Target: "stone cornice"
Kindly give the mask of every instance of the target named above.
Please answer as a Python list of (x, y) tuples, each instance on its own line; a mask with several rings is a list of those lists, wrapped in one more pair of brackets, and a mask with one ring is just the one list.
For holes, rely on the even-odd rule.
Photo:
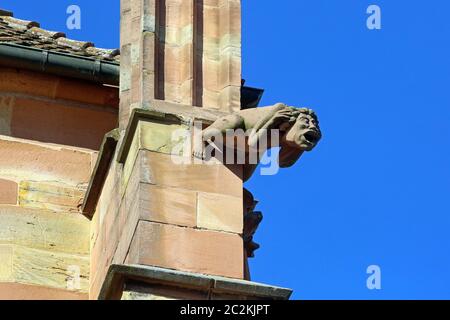
[(214, 293), (230, 295), (238, 297), (243, 296), (249, 298), (271, 300), (289, 300), (293, 290), (261, 284), (253, 282), (222, 277), (205, 275), (162, 268), (140, 265), (116, 265), (110, 266), (99, 296), (99, 300), (103, 300), (120, 299), (125, 282), (129, 280), (136, 280), (141, 281), (150, 285), (161, 285), (169, 287), (179, 287), (197, 291), (208, 292), (210, 297)]

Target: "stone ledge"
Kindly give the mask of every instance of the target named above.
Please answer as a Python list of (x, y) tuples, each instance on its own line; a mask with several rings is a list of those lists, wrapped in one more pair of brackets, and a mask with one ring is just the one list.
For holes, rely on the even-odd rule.
[(81, 209), (81, 213), (90, 220), (92, 220), (99, 199), (113, 158), (115, 153), (117, 144), (119, 139), (119, 133), (118, 129), (115, 129), (106, 134), (99, 152), (95, 166), (87, 189)]
[(125, 132), (123, 141), (120, 147), (117, 162), (124, 164), (127, 158), (128, 153), (132, 143), (139, 121), (147, 121), (171, 124), (190, 124), (194, 121), (202, 121), (204, 124), (209, 125), (222, 116), (226, 115), (228, 113), (212, 110), (202, 110), (202, 108), (190, 107), (172, 104), (167, 102), (158, 101), (154, 101), (152, 106), (143, 105), (142, 108), (134, 108), (131, 115), (127, 128)]
[(205, 292), (210, 296), (216, 293), (232, 296), (244, 296), (250, 299), (279, 300), (288, 300), (292, 294), (292, 290), (258, 283), (221, 277), (198, 274), (142, 265), (120, 265), (116, 264), (110, 266), (105, 280), (102, 286), (98, 299), (101, 300), (120, 299), (125, 282), (129, 280), (137, 280), (146, 284), (154, 284), (163, 285), (169, 287), (175, 287)]

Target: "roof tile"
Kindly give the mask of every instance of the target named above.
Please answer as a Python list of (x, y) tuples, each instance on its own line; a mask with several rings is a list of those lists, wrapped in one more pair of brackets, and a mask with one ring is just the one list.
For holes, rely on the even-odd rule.
[(23, 20), (14, 18), (11, 16), (3, 16), (2, 19), (10, 26), (14, 28), (24, 28), (29, 29), (33, 27), (40, 27), (40, 25), (38, 22)]
[(67, 47), (73, 50), (80, 51), (84, 50), (87, 48), (92, 47), (95, 45), (91, 42), (86, 42), (69, 39), (61, 37), (56, 39), (56, 43), (61, 46)]
[(66, 37), (65, 33), (46, 30), (36, 27), (32, 27), (34, 28), (29, 29), (29, 32), (34, 35), (36, 35), (42, 38), (49, 38), (53, 39), (64, 38)]
[(30, 47), (38, 49), (69, 54), (117, 63), (120, 61), (120, 49), (108, 49), (96, 48), (92, 42), (84, 42), (71, 39), (67, 39), (65, 33), (46, 30), (39, 27), (39, 23), (30, 21), (13, 18), (13, 13), (6, 10), (0, 9), (0, 43), (8, 43)]

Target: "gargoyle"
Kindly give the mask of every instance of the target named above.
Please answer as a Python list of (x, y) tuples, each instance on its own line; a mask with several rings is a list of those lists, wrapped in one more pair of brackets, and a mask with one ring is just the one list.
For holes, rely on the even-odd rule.
[[(219, 135), (225, 136), (227, 131), (241, 129), (246, 133), (246, 148), (245, 152), (247, 156), (250, 149), (258, 149), (258, 155), (262, 155), (265, 151), (274, 147), (281, 147), (278, 162), (280, 167), (284, 168), (292, 166), (301, 156), (306, 151), (311, 151), (317, 144), (322, 137), (317, 116), (312, 110), (305, 108), (296, 108), (279, 103), (275, 105), (267, 107), (243, 110), (223, 117), (218, 119), (211, 125), (201, 132), (201, 144), (195, 144), (193, 153), (196, 158), (206, 159), (205, 147), (213, 141), (212, 139)], [(256, 168), (258, 163), (250, 163), (246, 161), (244, 165), (244, 181), (247, 181), (251, 176)], [(270, 137), (271, 130), (278, 130), (279, 136), (278, 141), (274, 141)], [(260, 141), (264, 138), (266, 142), (262, 147), (266, 150), (261, 150)]]

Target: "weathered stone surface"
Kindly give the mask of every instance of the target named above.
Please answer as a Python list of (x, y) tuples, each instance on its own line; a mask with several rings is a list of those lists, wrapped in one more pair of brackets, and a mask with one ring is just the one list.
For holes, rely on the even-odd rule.
[(118, 91), (113, 88), (90, 83), (85, 81), (59, 77), (43, 73), (12, 69), (2, 67), (0, 74), (0, 102), (0, 134), (43, 142), (56, 143), (94, 149), (98, 148), (104, 133), (114, 128), (117, 124), (118, 104)]
[(214, 277), (213, 293), (232, 294), (238, 296), (254, 297), (267, 298), (271, 297), (271, 298), (279, 300), (287, 300), (291, 296), (292, 290), (286, 288), (276, 287), (268, 285), (237, 279), (232, 279), (221, 277)]
[(179, 146), (183, 144), (190, 135), (186, 126), (172, 123), (161, 123), (156, 120), (149, 122), (137, 120), (137, 124), (133, 134), (133, 138), (131, 144), (126, 152), (126, 160), (123, 171), (122, 185), (126, 186), (127, 182), (135, 163), (138, 152), (143, 149), (165, 154), (181, 154), (183, 150)]
[[(136, 160), (140, 151), (140, 138), (139, 131), (140, 130), (136, 129), (136, 133), (133, 138), (130, 146), (128, 152), (127, 150), (126, 160), (123, 165), (123, 167), (121, 179), (121, 186), (125, 189), (128, 183), (128, 181), (136, 165)], [(139, 164), (138, 167), (139, 169)]]
[[(103, 139), (104, 134), (116, 127), (117, 119), (117, 107), (112, 107), (109, 109), (92, 105), (77, 104), (68, 102), (49, 99), (30, 97), (17, 97), (11, 112), (10, 128), (10, 132), (12, 136), (19, 138), (34, 140), (43, 142), (54, 143), (98, 150)], [(80, 96), (86, 96), (90, 90), (86, 92), (80, 93)], [(71, 88), (73, 95), (77, 88)], [(101, 104), (102, 101), (95, 101)]]
[(68, 286), (68, 280), (75, 276), (74, 270), (79, 271), (79, 287), (74, 289), (83, 292), (87, 292), (89, 284), (89, 256), (84, 256), (55, 252), (16, 245), (6, 245), (2, 244), (0, 246), (1, 258), (8, 262), (1, 268), (0, 281), (5, 282), (13, 282), (44, 286), (54, 288), (66, 289)]
[(10, 135), (11, 133), (11, 123), (12, 109), (14, 102), (14, 97), (8, 96), (7, 95), (3, 96), (0, 95), (0, 135)]
[(0, 283), (0, 300), (88, 300), (88, 294), (84, 292), (80, 292), (65, 290), (43, 286), (30, 285), (19, 283)]
[(6, 206), (2, 205), (0, 208), (0, 244), (11, 244), (44, 250), (66, 253), (84, 255), (89, 254), (89, 221), (85, 218), (78, 214), (68, 214), (51, 212), (47, 210), (29, 209), (22, 208), (15, 206)]
[(0, 179), (0, 204), (9, 204), (13, 205), (17, 204), (18, 198), (18, 186), (16, 182), (8, 180)]
[[(126, 257), (140, 215), (139, 204), (139, 170), (134, 170), (125, 188), (124, 197), (118, 197), (122, 192), (120, 181), (120, 171), (116, 168), (111, 167), (107, 180), (109, 182), (102, 191), (102, 195), (98, 204), (98, 208), (93, 218), (96, 227), (91, 231), (95, 240), (92, 245), (91, 258), (90, 299), (97, 299), (99, 291), (103, 283), (109, 266), (112, 262), (119, 263), (123, 263)], [(111, 202), (110, 198), (114, 198), (115, 205), (110, 205), (112, 201)], [(119, 181), (118, 184), (112, 181)]]
[(184, 144), (187, 137), (191, 137), (187, 131), (189, 130), (187, 126), (183, 125), (172, 124), (151, 122), (140, 122), (139, 126), (140, 144), (140, 149), (144, 149), (166, 154), (175, 154), (182, 155), (179, 150), (174, 148)]
[(165, 23), (159, 26), (160, 29), (158, 49), (151, 58), (157, 61), (157, 98), (163, 100), (192, 105), (193, 95), (192, 87), (193, 81), (193, 43), (194, 39), (193, 16), (194, 16), (193, 9), (194, 5), (192, 0), (181, 1), (173, 0), (167, 1), (165, 11), (162, 7), (158, 12), (159, 16)]
[(122, 295), (121, 300), (147, 300), (151, 301), (160, 300), (208, 300), (208, 292), (206, 291), (195, 290), (179, 287), (168, 286), (157, 284), (150, 284), (140, 283), (136, 281), (131, 281), (125, 284), (125, 289)]
[(141, 165), (142, 169), (141, 176), (142, 182), (164, 186), (209, 193), (216, 193), (238, 197), (242, 197), (242, 180), (240, 174), (240, 168), (232, 166), (227, 167), (222, 164), (195, 164), (193, 163), (183, 164), (184, 159), (173, 156), (142, 150), (139, 152), (140, 162), (135, 165)]
[(227, 233), (198, 230), (148, 222), (144, 221), (140, 221), (137, 227), (126, 262), (130, 264), (140, 264), (167, 268), (213, 275), (220, 275), (233, 278), (243, 278), (243, 242), (240, 236)]
[(54, 100), (58, 99), (70, 101), (77, 101), (86, 104), (91, 104), (101, 106), (109, 106), (117, 108), (118, 104), (118, 93), (116, 89), (75, 79), (63, 78), (44, 73), (1, 67), (0, 78), (0, 92), (18, 93), (41, 97), (45, 97)]
[(14, 277), (14, 268), (13, 270), (14, 262), (14, 255), (13, 246), (11, 245), (0, 244), (0, 282), (12, 281)]
[[(99, 298), (106, 299), (117, 298), (117, 289), (125, 283), (124, 290), (129, 297), (130, 292), (136, 298), (149, 298), (149, 294), (155, 294), (167, 298), (186, 299), (193, 300), (198, 298), (203, 299), (220, 300), (224, 299), (239, 300), (288, 300), (293, 290), (284, 288), (276, 287), (253, 282), (195, 273), (143, 265), (112, 265), (109, 270)], [(189, 293), (186, 297), (185, 293)]]
[(78, 212), (84, 193), (84, 189), (76, 188), (62, 184), (30, 181), (22, 181), (19, 185), (19, 205), (25, 207), (46, 209), (61, 212)]
[(203, 2), (203, 8), (196, 9), (203, 14), (198, 15), (197, 19), (203, 23), (203, 32), (198, 37), (202, 40), (198, 44), (196, 50), (196, 54), (201, 63), (195, 64), (197, 74), (202, 74), (201, 79), (197, 79), (196, 84), (196, 92), (200, 102), (199, 104), (205, 108), (221, 110), (228, 112), (238, 111), (240, 107), (241, 63), (241, 26), (240, 1), (228, 0), (222, 1)]
[[(98, 119), (103, 127), (103, 121), (108, 121), (112, 118), (105, 113), (112, 113), (117, 117), (119, 98), (119, 94), (116, 88), (97, 84), (85, 81), (67, 78), (59, 77), (57, 79), (57, 85), (54, 98), (64, 100), (75, 100), (89, 105), (111, 107), (110, 109), (102, 108), (97, 109), (102, 112), (106, 118), (104, 120)], [(90, 126), (88, 127), (92, 130), (96, 130), (98, 129)], [(104, 131), (106, 133), (114, 128)]]
[[(131, 5), (131, 10), (121, 10), (121, 47), (122, 51), (121, 60), (123, 83), (122, 88), (130, 89), (131, 103), (122, 105), (121, 128), (123, 128), (129, 114), (129, 109), (136, 108), (135, 104), (151, 101), (155, 98), (159, 100), (228, 111), (240, 109), (241, 62), (241, 23), (240, 2), (232, 0), (211, 3), (207, 2), (196, 3), (192, 0), (181, 1), (175, 0), (167, 0), (164, 6), (156, 7), (156, 1), (149, 1), (142, 5)], [(215, 96), (206, 93), (212, 82), (215, 89)], [(233, 94), (221, 94), (222, 90), (227, 90), (233, 86)], [(233, 48), (231, 57), (224, 54), (229, 48)], [(218, 63), (214, 67), (207, 62), (212, 60)], [(220, 78), (224, 80), (220, 86), (218, 83)], [(160, 25), (155, 25), (159, 21)]]
[(166, 301), (175, 300), (174, 298), (170, 298), (153, 294), (136, 292), (132, 291), (124, 291), (121, 300), (127, 301), (128, 300), (149, 301)]
[(120, 181), (120, 171), (118, 167), (117, 162), (113, 158), (111, 166), (102, 189), (101, 195), (98, 201), (97, 208), (98, 221), (101, 226), (109, 210), (115, 208), (118, 210), (121, 201), (122, 191)]
[(140, 200), (141, 219), (154, 222), (157, 222), (190, 227), (195, 227), (197, 223), (196, 218), (196, 213), (197, 205), (195, 192), (181, 189), (161, 187), (144, 183), (142, 183), (140, 187)]
[(198, 205), (197, 220), (198, 218), (197, 227), (214, 230), (230, 232), (238, 234), (242, 234), (243, 228), (243, 220), (242, 197), (234, 197), (215, 194), (203, 193), (199, 192), (198, 195)]
[(38, 73), (21, 70), (5, 68), (2, 67), (0, 74), (0, 91), (5, 92), (24, 92), (40, 96), (50, 97), (54, 97), (57, 85), (57, 78), (42, 73)]
[(114, 263), (124, 263), (128, 251), (139, 220), (142, 212), (139, 210), (140, 204), (139, 197), (140, 199), (140, 190), (141, 186), (140, 179), (140, 171), (138, 167), (133, 173), (126, 188), (125, 194), (121, 203), (118, 220), (120, 239), (113, 260)]
[(87, 184), (89, 180), (91, 169), (91, 163), (92, 153), (90, 152), (51, 144), (37, 143), (25, 140), (10, 138), (3, 136), (0, 139), (0, 170), (0, 175), (4, 177), (16, 177), (18, 181), (23, 179), (37, 181), (57, 181), (71, 185)]

